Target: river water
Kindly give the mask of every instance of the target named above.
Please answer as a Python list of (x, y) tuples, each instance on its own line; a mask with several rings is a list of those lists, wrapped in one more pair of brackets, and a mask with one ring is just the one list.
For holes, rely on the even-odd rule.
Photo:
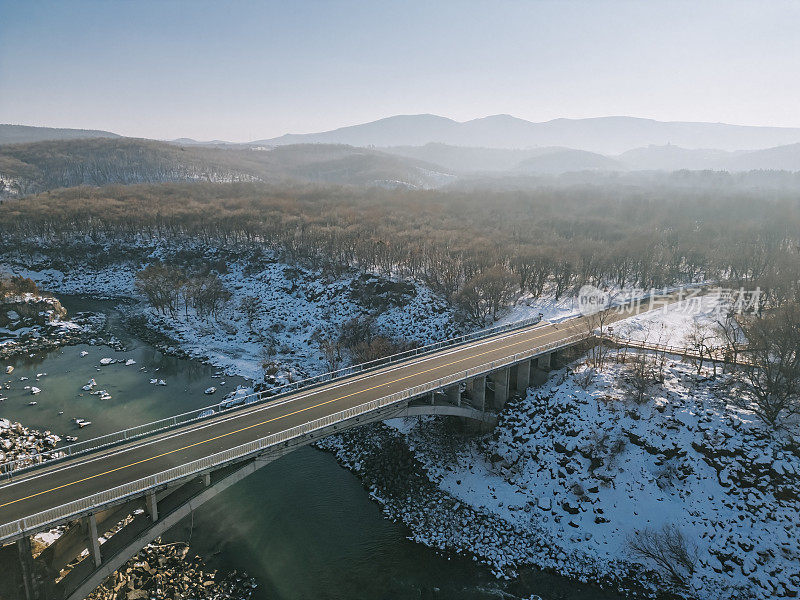
[[(487, 568), (463, 558), (447, 558), (407, 539), (406, 529), (384, 518), (354, 475), (339, 466), (330, 454), (304, 447), (267, 466), (220, 494), (167, 534), (168, 540), (190, 540), (191, 548), (215, 568), (244, 570), (258, 579), (257, 600), (363, 599), (367, 600), (431, 598), (453, 600), (530, 597), (534, 593), (545, 599), (601, 600), (618, 596), (542, 573), (528, 570), (513, 582), (496, 581)], [(215, 368), (193, 361), (166, 356), (125, 332), (114, 302), (67, 296), (60, 299), (69, 312), (88, 310), (108, 315), (107, 329), (124, 342), (127, 351), (117, 352), (105, 346), (72, 346), (44, 354), (19, 358), (9, 363), (16, 368), (12, 375), (0, 375), (12, 388), (1, 390), (0, 416), (34, 427), (86, 439), (213, 403), (221, 394), (246, 382), (241, 378), (219, 376)], [(81, 389), (92, 377), (113, 398), (104, 400)], [(81, 430), (72, 420), (77, 417), (93, 422)], [(100, 358), (112, 358), (120, 362), (101, 367)], [(33, 385), (43, 390), (34, 397), (24, 386)], [(202, 394), (211, 385), (219, 389), (215, 397)], [(151, 379), (163, 379), (166, 386), (149, 384)], [(123, 364), (131, 358), (136, 364)]]

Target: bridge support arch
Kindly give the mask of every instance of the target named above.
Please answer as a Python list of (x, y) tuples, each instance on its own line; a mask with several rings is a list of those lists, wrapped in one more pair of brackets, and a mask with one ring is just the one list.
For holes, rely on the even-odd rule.
[[(443, 389), (447, 402), (430, 404), (431, 394), (425, 394), (418, 403), (406, 402), (386, 407), (367, 417), (361, 416), (273, 447), (252, 458), (188, 477), (167, 487), (152, 489), (137, 498), (91, 513), (72, 523), (65, 533), (34, 560), (29, 536), (16, 540), (15, 562), (23, 573), (24, 590), (16, 590), (11, 598), (20, 597), (26, 600), (81, 600), (145, 546), (190, 515), (192, 511), (240, 480), (295, 449), (332, 434), (364, 424), (393, 418), (423, 415), (453, 416), (477, 422), (481, 431), (490, 430), (496, 423), (495, 413), (484, 411), (485, 376), (474, 378), (472, 390), (481, 400), (480, 407), (462, 403), (459, 384)], [(137, 511), (122, 529), (100, 544), (99, 536)], [(59, 581), (55, 582), (56, 574), (88, 549), (88, 556), (79, 562)]]

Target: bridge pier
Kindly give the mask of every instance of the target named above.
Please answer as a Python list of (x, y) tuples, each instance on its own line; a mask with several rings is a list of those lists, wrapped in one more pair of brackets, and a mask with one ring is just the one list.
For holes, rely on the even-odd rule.
[(553, 353), (550, 352), (538, 357), (537, 365), (540, 370), (549, 371), (551, 367), (552, 360), (551, 359)]
[(17, 548), (23, 589), (26, 600), (36, 600), (40, 597), (34, 577), (34, 569), (31, 539), (28, 535), (16, 541)]
[(88, 532), (88, 548), (91, 556), (92, 556), (96, 568), (100, 567), (102, 563), (102, 559), (99, 541), (96, 514), (92, 514), (85, 518), (86, 520)]
[(473, 406), (483, 412), (485, 408), (486, 375), (472, 378), (471, 385), (471, 398)]
[(146, 503), (146, 511), (153, 522), (158, 521), (158, 508), (156, 495), (155, 491), (152, 491), (147, 494), (145, 499)]
[(525, 391), (530, 386), (531, 372), (531, 359), (526, 359), (517, 365), (516, 378), (516, 391)]
[(444, 390), (449, 403), (459, 406), (461, 405), (461, 400), (460, 387), (459, 383), (446, 388)]
[(492, 378), (494, 385), (494, 399), (493, 406), (495, 410), (499, 412), (503, 407), (508, 399), (509, 395), (510, 379), (510, 369), (508, 366), (493, 373)]

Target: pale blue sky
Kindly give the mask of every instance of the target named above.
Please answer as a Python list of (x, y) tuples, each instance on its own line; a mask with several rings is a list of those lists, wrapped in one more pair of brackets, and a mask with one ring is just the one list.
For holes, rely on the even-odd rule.
[(800, 127), (800, 2), (761, 0), (522, 1), (458, 2), (444, 0), (383, 2), (287, 1), (60, 1), (0, 0), (0, 122), (103, 129), (143, 137), (247, 140), (323, 130), (397, 114), (434, 113), (462, 120), (505, 112), (535, 122), (560, 117), (628, 115), (668, 120), (696, 120)]

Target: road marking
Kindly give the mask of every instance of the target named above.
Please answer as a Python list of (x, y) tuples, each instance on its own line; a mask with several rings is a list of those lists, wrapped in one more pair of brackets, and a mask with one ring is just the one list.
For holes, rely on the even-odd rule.
[[(233, 431), (138, 461), (46, 490), (34, 494), (1, 504), (1, 508), (23, 501), (94, 479), (175, 453), (179, 452), (257, 427), (335, 402), (342, 400), (349, 397), (376, 389), (384, 385), (389, 385), (442, 368), (454, 365), (467, 360), (532, 341), (556, 332), (552, 331), (525, 340), (504, 346), (485, 352), (473, 355), (442, 365), (408, 375), (389, 382), (361, 390), (289, 413)], [(652, 311), (652, 307), (641, 311), (641, 306), (637, 306), (636, 313), (623, 317), (619, 317), (619, 313), (611, 313), (611, 323)], [(574, 329), (574, 325), (581, 325), (587, 320), (585, 316), (580, 316), (563, 322), (565, 329)], [(533, 331), (542, 327), (533, 327)], [(500, 338), (513, 337), (510, 335)], [(553, 326), (558, 331), (563, 331)]]
[(56, 491), (129, 468), (201, 445), (205, 444), (282, 419), (362, 393), (374, 390), (385, 385), (389, 385), (439, 369), (444, 368), (491, 353), (509, 348), (538, 339), (555, 332), (550, 332), (544, 334), (478, 354), (469, 356), (452, 362), (408, 375), (392, 381), (361, 390), (314, 405), (303, 408), (296, 411), (257, 423), (176, 449), (87, 477), (27, 496), (1, 504), (0, 508)]
[[(106, 475), (197, 446), (207, 443), (282, 419), (303, 412), (338, 401), (357, 394), (373, 390), (384, 385), (388, 385), (441, 368), (453, 365), (463, 361), (532, 341), (555, 332), (551, 331), (525, 340), (489, 351), (471, 356), (423, 371), (411, 374), (393, 381), (362, 390), (286, 414), (202, 441), (126, 465), (119, 467), (59, 486), (54, 488), (1, 504), (1, 508), (32, 498), (36, 497)], [(637, 305), (635, 314), (620, 318), (618, 313), (611, 313), (611, 323), (633, 316), (637, 316), (653, 309), (652, 305), (643, 311), (641, 305)], [(567, 329), (580, 324), (587, 320), (585, 316), (580, 316), (563, 322)], [(554, 330), (561, 331), (555, 325), (551, 324)], [(541, 327), (533, 327), (532, 329), (541, 329)]]
[[(436, 355), (426, 354), (370, 371), (353, 374), (349, 379), (336, 381), (306, 390), (301, 389), (286, 397), (255, 405), (249, 409), (244, 405), (238, 410), (228, 413), (221, 413), (215, 417), (188, 427), (184, 424), (178, 429), (169, 433), (146, 437), (140, 440), (131, 440), (129, 444), (108, 448), (106, 452), (93, 457), (91, 452), (84, 455), (77, 455), (67, 464), (60, 466), (57, 462), (39, 464), (45, 468), (29, 473), (24, 473), (15, 480), (0, 483), (0, 490), (21, 485), (51, 474), (81, 467), (94, 462), (136, 450), (208, 428), (215, 427), (233, 420), (251, 416), (259, 412), (271, 410), (290, 403), (305, 399), (320, 393), (330, 391), (372, 378), (462, 352), (466, 349), (474, 349), (536, 332), (548, 325), (535, 324), (524, 328), (503, 332), (490, 337), (477, 340), (470, 344), (461, 344), (443, 349)], [(531, 341), (542, 336), (525, 339)]]

